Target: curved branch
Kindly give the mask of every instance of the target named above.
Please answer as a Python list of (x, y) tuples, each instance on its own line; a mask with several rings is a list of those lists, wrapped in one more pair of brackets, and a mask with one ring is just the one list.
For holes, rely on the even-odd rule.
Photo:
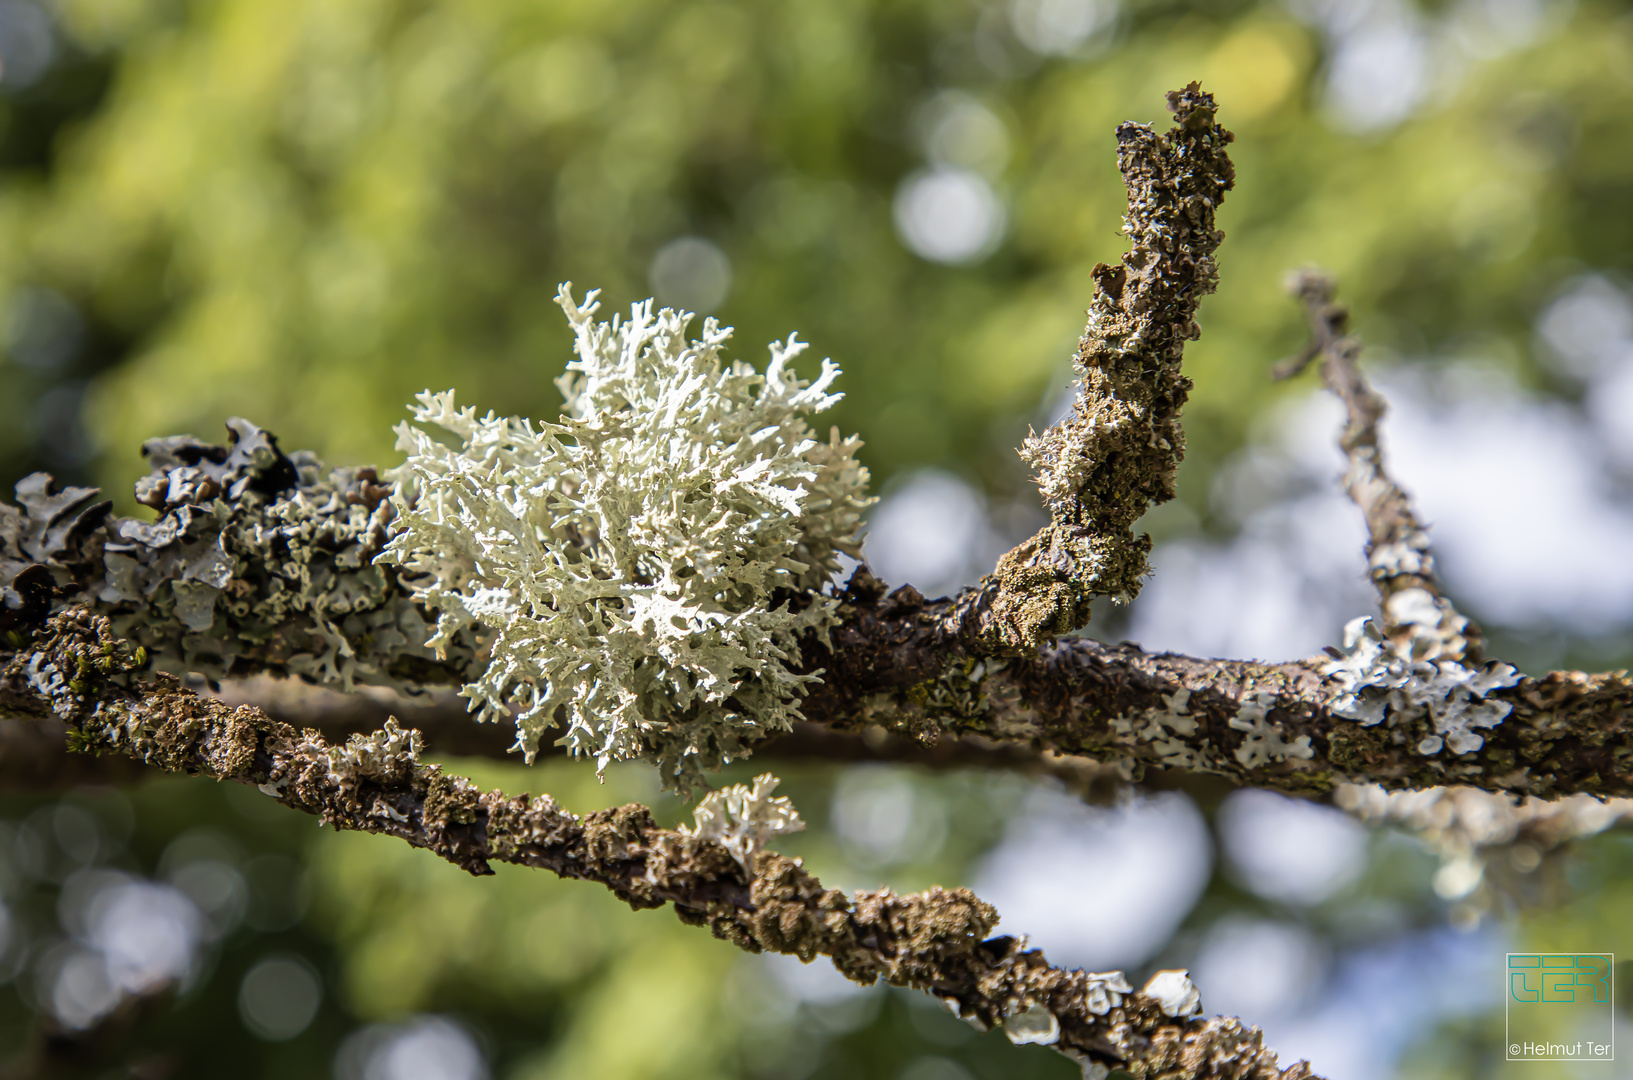
[(1218, 275), (1213, 256), (1224, 235), (1214, 227), (1215, 208), (1234, 184), (1234, 168), (1225, 150), (1234, 136), (1216, 122), (1214, 98), (1194, 83), (1167, 96), (1176, 126), (1160, 135), (1147, 125), (1129, 122), (1117, 128), (1118, 162), (1129, 197), (1124, 226), (1132, 247), (1115, 268), (1100, 264), (1093, 271), (1097, 285), (1075, 361), (1083, 388), (1069, 415), (1049, 430), (1027, 438), (1020, 452), (1034, 473), (1052, 522), (1001, 558), (993, 575), (982, 585), (992, 594), (964, 632), (992, 651), (1024, 653), (1088, 623), (1091, 601), (1101, 595), (1123, 603), (1135, 595), (1148, 568), (1149, 536), (1134, 537), (1132, 525), (1149, 507), (1171, 500), (1185, 438), (1178, 418), (1192, 384), (1180, 371), (1184, 343), (1200, 335), (1194, 319), (1202, 297), (1215, 289)]

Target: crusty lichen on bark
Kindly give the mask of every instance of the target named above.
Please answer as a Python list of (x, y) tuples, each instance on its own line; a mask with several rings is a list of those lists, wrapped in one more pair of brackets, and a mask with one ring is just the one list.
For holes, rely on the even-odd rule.
[(1180, 372), (1184, 343), (1200, 336), (1195, 317), (1201, 298), (1217, 286), (1214, 254), (1224, 235), (1214, 225), (1216, 208), (1234, 182), (1234, 168), (1224, 149), (1234, 136), (1216, 122), (1214, 98), (1194, 83), (1167, 96), (1176, 126), (1164, 134), (1132, 121), (1117, 128), (1118, 161), (1129, 195), (1124, 227), (1132, 246), (1116, 267), (1095, 266), (1096, 288), (1075, 362), (1082, 390), (1065, 420), (1025, 442), (1020, 453), (1033, 471), (1052, 522), (1002, 558), (991, 582), (990, 614), (980, 633), (993, 644), (1022, 652), (1087, 623), (1093, 598), (1132, 599), (1148, 569), (1149, 536), (1134, 536), (1132, 525), (1146, 510), (1173, 497), (1176, 470), (1185, 450), (1180, 415), (1192, 383)]
[(273, 436), (245, 420), (231, 418), (228, 445), (210, 445), (188, 435), (149, 440), (142, 449), (152, 471), (136, 483), (136, 499), (158, 512), (152, 522), (112, 516), (93, 488), (60, 488), (43, 472), (18, 483), (16, 507), (0, 502), (0, 625), (69, 604), (88, 606), (111, 617), (118, 632), (144, 647), (159, 670), (220, 678), (264, 672), (293, 675), (348, 690), (355, 684), (375, 684), (410, 693), (453, 682), (475, 655), (477, 642), (468, 632), (453, 638), (440, 658), (425, 647), (431, 622), (392, 568), (374, 562), (396, 527), (385, 487), (371, 468), (326, 468), (310, 453), (283, 454)]
[(1414, 751), (1425, 756), (1472, 754), (1485, 744), (1481, 731), (1496, 727), (1513, 708), (1491, 692), (1516, 686), (1523, 678), (1514, 666), (1496, 661), (1481, 663), (1483, 638), (1476, 624), (1453, 605), (1441, 586), (1427, 532), (1408, 495), (1386, 471), (1379, 429), (1388, 404), (1369, 384), (1360, 369), (1361, 340), (1348, 330), (1349, 310), (1337, 301), (1335, 279), (1317, 270), (1304, 268), (1288, 277), (1288, 289), (1304, 304), (1312, 335), (1304, 351), (1274, 372), (1280, 378), (1291, 377), (1319, 357), (1322, 380), (1345, 407), (1345, 423), (1338, 442), (1348, 462), (1343, 485), (1366, 523), (1368, 573), (1379, 594), (1382, 627), (1364, 616), (1346, 626), (1344, 649), (1321, 669), (1341, 693), (1332, 710), (1367, 727), (1385, 723), (1391, 728), (1419, 729)]

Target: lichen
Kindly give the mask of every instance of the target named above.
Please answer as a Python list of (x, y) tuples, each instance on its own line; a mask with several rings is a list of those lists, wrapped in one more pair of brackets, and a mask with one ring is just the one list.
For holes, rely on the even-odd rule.
[(298, 676), (347, 690), (360, 682), (411, 692), (451, 681), (450, 671), (475, 656), (476, 638), (468, 633), (450, 643), (442, 664), (422, 644), (430, 631), (420, 610), (391, 569), (372, 564), (394, 526), (386, 491), (372, 468), (326, 468), (309, 453), (283, 454), (272, 436), (245, 420), (231, 418), (228, 445), (210, 445), (188, 435), (149, 440), (142, 449), (153, 471), (136, 483), (137, 499), (159, 512), (154, 521), (109, 517), (94, 488), (57, 488), (45, 474), (34, 474), (17, 485), (17, 508), (0, 504), (0, 587), (5, 591), (3, 618), (28, 606), (18, 588), (44, 573), (47, 603), (32, 618), (43, 621), (53, 590), (57, 602), (90, 605), (111, 617), (115, 632), (141, 645), (157, 670), (220, 677), (259, 671)]
[(1237, 714), (1228, 721), (1231, 728), (1247, 734), (1233, 755), (1243, 767), (1251, 769), (1266, 763), (1283, 761), (1289, 758), (1305, 760), (1313, 759), (1314, 753), (1309, 735), (1300, 735), (1290, 741), (1285, 739), (1282, 725), (1267, 719), (1268, 711), (1278, 703), (1278, 694), (1269, 691), (1255, 690), (1243, 696)]
[(1141, 990), (1144, 995), (1157, 1001), (1164, 1014), (1170, 1017), (1183, 1018), (1200, 1015), (1202, 1011), (1199, 991), (1184, 968), (1157, 971)]
[(1033, 1003), (1011, 1016), (1005, 1018), (1003, 1025), (1005, 1034), (1011, 1042), (1018, 1045), (1031, 1044), (1051, 1045), (1057, 1042), (1060, 1036), (1060, 1026), (1058, 1018), (1047, 1008), (1041, 1004)]
[(1122, 971), (1100, 973), (1085, 973), (1085, 1004), (1089, 1011), (1097, 1015), (1105, 1015), (1113, 1008), (1120, 1007), (1125, 996), (1134, 992)]
[(766, 373), (720, 355), (731, 331), (705, 319), (701, 340), (688, 340), (689, 314), (638, 303), (627, 321), (594, 322), (594, 292), (578, 305), (565, 284), (557, 297), (576, 333), (576, 358), (561, 381), (567, 409), (557, 424), (485, 415), (456, 406), (453, 392), (420, 394), (414, 421), (453, 434), (453, 447), (412, 423), (397, 428), (406, 463), (393, 473), (400, 527), (379, 560), (402, 568), (419, 600), (440, 614), (428, 646), (439, 652), (460, 633), (480, 631), (493, 642), (487, 668), (461, 691), (484, 721), (513, 716), (519, 748), (531, 758), (548, 728), (565, 723), (562, 744), (601, 763), (646, 756), (659, 762), (667, 782), (687, 789), (706, 768), (745, 754), (744, 743), (789, 728), (816, 673), (796, 673), (802, 634), (824, 634), (837, 620), (837, 600), (819, 594), (844, 552), (855, 555), (867, 475), (855, 458), (859, 439), (815, 440), (805, 418), (839, 400), (828, 391), (839, 371), (827, 360), (813, 384), (797, 379), (787, 365), (806, 348), (794, 338), (773, 345)]
[(1148, 710), (1132, 718), (1121, 716), (1111, 719), (1109, 728), (1130, 743), (1145, 743), (1157, 756), (1157, 763), (1167, 768), (1190, 769), (1198, 767), (1202, 760), (1198, 750), (1183, 740), (1197, 734), (1197, 720), (1189, 714), (1188, 706), (1191, 690), (1183, 688), (1162, 696), (1165, 708)]
[(1495, 661), (1473, 668), (1451, 658), (1427, 659), (1412, 654), (1410, 642), (1404, 647), (1385, 638), (1368, 616), (1352, 620), (1345, 629), (1345, 651), (1321, 667), (1340, 692), (1330, 706), (1333, 713), (1371, 727), (1384, 722), (1423, 734), (1415, 749), (1427, 757), (1447, 748), (1459, 756), (1481, 750), (1485, 739), (1474, 729), (1488, 729), (1502, 722), (1513, 709), (1508, 702), (1487, 697), (1493, 690), (1515, 686), (1523, 678), (1513, 666)]
[(772, 774), (763, 774), (755, 778), (752, 787), (740, 784), (730, 785), (709, 794), (694, 808), (694, 828), (681, 827), (682, 832), (719, 843), (728, 850), (744, 869), (752, 873), (756, 856), (775, 837), (803, 831), (806, 825), (788, 797), (770, 797), (780, 781)]

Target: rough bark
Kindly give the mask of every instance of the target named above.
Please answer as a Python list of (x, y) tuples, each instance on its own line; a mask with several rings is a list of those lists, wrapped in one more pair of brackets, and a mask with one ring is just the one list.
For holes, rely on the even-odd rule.
[[(979, 630), (997, 593), (990, 580), (953, 598), (927, 602), (909, 587), (894, 592), (860, 569), (844, 592), (843, 621), (831, 634), (832, 648), (809, 642), (805, 664), (826, 674), (802, 707), (808, 721), (844, 732), (877, 727), (933, 745), (941, 736), (976, 736), (1037, 751), (1088, 756), (1118, 767), (1135, 780), (1149, 768), (1214, 771), (1242, 783), (1302, 794), (1324, 794), (1340, 782), (1376, 782), (1395, 788), (1455, 783), (1520, 794), (1633, 794), (1633, 684), (1624, 673), (1559, 672), (1486, 691), (1481, 699), (1511, 710), (1473, 754), (1425, 756), (1417, 750), (1432, 728), (1426, 716), (1370, 727), (1335, 710), (1348, 695), (1326, 656), (1280, 664), (1190, 658), (1071, 638), (1024, 656), (993, 654)], [(91, 488), (53, 492), (44, 478), (25, 483), (20, 511), (0, 504), (0, 558), (12, 560), (2, 632), (16, 651), (22, 629), (56, 607), (88, 605), (130, 631), (154, 669), (227, 677), (264, 673), (311, 678), (342, 688), (349, 682), (378, 681), (406, 690), (456, 684), (473, 673), (474, 646), (457, 662), (435, 663), (401, 628), (429, 622), (388, 571), (371, 578), (368, 592), (353, 585), (392, 525), (338, 487), (296, 487), (268, 497), (253, 488), (171, 508), (160, 525), (181, 515), (209, 523), (195, 541), (177, 528), (168, 543), (149, 542), (136, 553), (158, 583), (144, 601), (111, 590), (113, 546), (144, 544), (137, 522), (98, 515)], [(164, 591), (186, 573), (188, 544), (226, 551), (233, 566), (216, 602), (224, 609), (205, 631), (189, 631)], [(318, 516), (317, 526), (288, 524), (297, 505)], [(26, 715), (25, 703), (0, 700), (5, 716)], [(175, 487), (172, 467), (157, 473)]]
[(1396, 726), (1365, 725), (1334, 710), (1347, 693), (1325, 670), (1334, 664), (1328, 655), (1279, 664), (1147, 653), (1132, 643), (1112, 645), (1072, 637), (1027, 657), (991, 657), (958, 633), (972, 621), (959, 607), (983, 602), (979, 589), (952, 600), (926, 601), (909, 587), (886, 594), (883, 585), (859, 570), (846, 591), (845, 621), (833, 634), (833, 652), (812, 659), (828, 673), (804, 706), (808, 720), (845, 730), (873, 724), (931, 741), (943, 733), (970, 733), (1118, 764), (1134, 780), (1150, 768), (1214, 771), (1242, 784), (1305, 795), (1325, 795), (1341, 782), (1375, 782), (1390, 788), (1423, 788), (1453, 782), (1491, 790), (1547, 796), (1575, 793), (1621, 795), (1633, 793), (1633, 681), (1623, 672), (1594, 675), (1564, 671), (1490, 690), (1482, 700), (1512, 709), (1502, 722), (1484, 732), (1484, 747), (1470, 754), (1428, 756), (1418, 751), (1430, 718), (1409, 716)]
[(1132, 121), (1117, 128), (1118, 162), (1129, 197), (1123, 226), (1132, 246), (1115, 268), (1100, 264), (1093, 271), (1097, 284), (1075, 360), (1082, 388), (1068, 416), (1045, 432), (1028, 438), (1020, 452), (1033, 470), (1051, 520), (1041, 531), (1003, 556), (990, 580), (991, 602), (970, 612), (979, 618), (968, 631), (990, 651), (1023, 653), (1086, 624), (1094, 597), (1131, 600), (1148, 570), (1149, 536), (1134, 536), (1132, 525), (1146, 510), (1173, 497), (1175, 476), (1185, 448), (1179, 416), (1192, 384), (1180, 371), (1184, 343), (1200, 335), (1194, 319), (1202, 297), (1216, 289), (1217, 271), (1213, 256), (1225, 234), (1213, 227), (1216, 208), (1234, 182), (1234, 168), (1224, 149), (1234, 137), (1216, 122), (1215, 100), (1194, 83), (1167, 96), (1176, 125), (1164, 134)]
[[(251, 705), (275, 721), (297, 729), (314, 728), (332, 743), (381, 730), (389, 718), (421, 732), (426, 746), (440, 758), (478, 757), (515, 762), (511, 736), (499, 725), (473, 723), (464, 700), (445, 693), (416, 699), (383, 694), (344, 694), (296, 681), (259, 677), (223, 683), (212, 692), (200, 679), (188, 682), (191, 689), (231, 706)], [(806, 722), (755, 747), (754, 761), (771, 766), (794, 762), (885, 763), (945, 770), (965, 768), (996, 769), (1057, 780), (1089, 802), (1112, 804), (1128, 787), (1123, 772), (1088, 758), (1032, 749), (979, 736), (945, 737), (930, 745), (874, 727), (857, 734)], [(84, 785), (124, 785), (162, 772), (120, 756), (69, 753), (67, 726), (53, 716), (0, 718), (0, 791), (46, 792)], [(1205, 799), (1217, 794), (1218, 785), (1192, 774), (1175, 774), (1151, 786), (1182, 787)], [(541, 756), (563, 756), (563, 746), (541, 747)]]

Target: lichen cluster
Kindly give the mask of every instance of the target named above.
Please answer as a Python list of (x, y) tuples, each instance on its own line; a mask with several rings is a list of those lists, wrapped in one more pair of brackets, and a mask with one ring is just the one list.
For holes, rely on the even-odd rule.
[(23, 612), (29, 582), (40, 577), (47, 611), (51, 601), (88, 605), (109, 616), (117, 633), (144, 647), (156, 670), (221, 677), (265, 671), (300, 676), (346, 690), (361, 682), (411, 692), (452, 681), (452, 673), (475, 656), (475, 640), (467, 633), (450, 642), (440, 663), (423, 644), (431, 629), (393, 569), (373, 563), (394, 526), (386, 489), (372, 468), (326, 468), (309, 452), (283, 453), (272, 436), (244, 419), (231, 418), (228, 445), (212, 445), (187, 435), (149, 440), (142, 448), (152, 471), (135, 485), (138, 500), (158, 512), (154, 521), (110, 517), (95, 488), (57, 488), (45, 474), (34, 474), (17, 485), (17, 507), (0, 504), (0, 581), (7, 611)]
[(1227, 722), (1231, 729), (1247, 733), (1233, 756), (1245, 768), (1251, 769), (1267, 763), (1280, 762), (1290, 758), (1309, 760), (1315, 757), (1309, 734), (1301, 734), (1288, 741), (1281, 725), (1267, 719), (1269, 711), (1279, 703), (1277, 694), (1271, 691), (1255, 690), (1244, 695), (1236, 715)]
[(1183, 688), (1163, 697), (1164, 708), (1138, 711), (1131, 716), (1120, 715), (1109, 720), (1108, 729), (1125, 741), (1147, 745), (1155, 753), (1158, 763), (1165, 767), (1190, 769), (1199, 767), (1204, 759), (1186, 740), (1197, 734), (1198, 722), (1188, 709), (1191, 690)]
[(1142, 990), (1144, 995), (1156, 1001), (1167, 1016), (1178, 1018), (1200, 1015), (1202, 1011), (1199, 990), (1189, 977), (1188, 969), (1170, 969), (1156, 972), (1148, 981)]
[[(766, 372), (720, 355), (731, 330), (706, 319), (700, 341), (686, 337), (691, 315), (638, 303), (627, 320), (597, 323), (593, 291), (580, 306), (565, 285), (557, 297), (576, 334), (576, 357), (560, 381), (567, 407), (558, 424), (484, 415), (456, 406), (453, 393), (425, 393), (397, 434), (408, 461), (394, 473), (399, 530), (380, 558), (408, 575), (416, 598), (439, 613), (433, 650), (472, 630), (492, 639), (487, 668), (462, 691), (485, 721), (513, 715), (519, 748), (531, 757), (547, 729), (562, 723), (570, 750), (606, 762), (645, 756), (658, 761), (667, 779), (685, 789), (706, 768), (742, 755), (744, 743), (783, 729), (799, 717), (799, 699), (815, 674), (796, 674), (801, 635), (832, 626), (838, 601), (820, 594), (844, 551), (855, 555), (867, 475), (855, 458), (859, 439), (816, 440), (805, 418), (839, 399), (828, 391), (839, 371), (828, 361), (812, 384), (798, 379), (787, 366), (805, 347), (795, 339), (773, 344)], [(457, 440), (451, 447), (424, 428), (439, 428)]]
[(1487, 697), (1492, 690), (1516, 686), (1523, 677), (1507, 663), (1493, 662), (1473, 668), (1451, 658), (1425, 659), (1385, 638), (1369, 617), (1360, 617), (1345, 626), (1345, 652), (1322, 667), (1322, 671), (1339, 689), (1339, 697), (1331, 704), (1331, 712), (1370, 727), (1384, 722), (1423, 735), (1415, 750), (1428, 757), (1448, 747), (1457, 756), (1472, 753), (1484, 746), (1484, 738), (1474, 730), (1494, 727), (1511, 713), (1510, 703)]

